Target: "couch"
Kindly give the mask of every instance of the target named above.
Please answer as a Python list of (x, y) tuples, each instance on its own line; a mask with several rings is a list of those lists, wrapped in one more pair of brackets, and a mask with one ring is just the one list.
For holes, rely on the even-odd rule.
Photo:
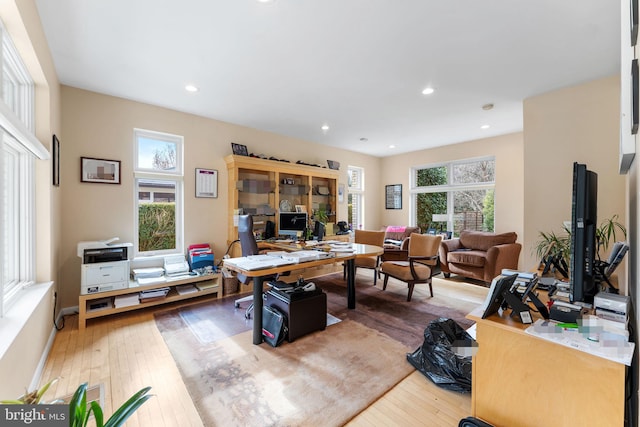
[(489, 283), (505, 269), (512, 269), (517, 270), (518, 260), (522, 245), (516, 242), (517, 236), (516, 232), (497, 233), (465, 230), (460, 233), (459, 238), (444, 240), (440, 243), (439, 253), (440, 267), (445, 277), (450, 277), (451, 273)]
[(406, 260), (408, 255), (408, 244), (411, 233), (420, 233), (419, 227), (403, 226), (387, 226), (382, 229), (385, 233), (384, 241), (383, 245), (384, 253), (382, 256), (382, 261), (395, 260)]

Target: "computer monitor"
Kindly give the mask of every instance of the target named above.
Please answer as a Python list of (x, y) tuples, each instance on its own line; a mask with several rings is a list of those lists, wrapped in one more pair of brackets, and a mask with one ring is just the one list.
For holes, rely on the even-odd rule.
[(279, 229), (278, 234), (281, 236), (286, 236), (295, 239), (302, 237), (308, 225), (308, 213), (290, 212), (281, 212), (279, 215)]

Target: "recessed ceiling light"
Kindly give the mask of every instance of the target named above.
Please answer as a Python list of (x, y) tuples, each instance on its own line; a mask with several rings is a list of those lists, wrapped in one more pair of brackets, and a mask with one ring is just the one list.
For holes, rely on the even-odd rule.
[(323, 124), (325, 125), (321, 125), (323, 126), (321, 127), (322, 131), (326, 132), (330, 129), (328, 125), (327, 124)]
[(263, 3), (270, 3), (274, 1), (275, 0), (257, 0), (258, 2)]
[(199, 89), (195, 86), (190, 84), (185, 86), (185, 90), (189, 92), (198, 92)]
[(434, 89), (430, 87), (426, 87), (428, 88), (423, 89), (422, 94), (427, 95), (434, 93)]
[(484, 126), (483, 124), (480, 128), (484, 130), (485, 129), (489, 129), (490, 127), (490, 125), (486, 124)]
[(393, 145), (389, 145), (390, 150), (391, 149), (394, 149), (396, 146), (392, 144)]

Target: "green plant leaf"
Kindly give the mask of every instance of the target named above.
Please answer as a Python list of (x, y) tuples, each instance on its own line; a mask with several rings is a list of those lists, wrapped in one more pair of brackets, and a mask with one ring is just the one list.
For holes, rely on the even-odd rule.
[(99, 404), (99, 403), (95, 401), (91, 401), (90, 404), (90, 408), (89, 412), (85, 421), (85, 425), (88, 420), (90, 416), (91, 412), (93, 412), (96, 427), (103, 427), (104, 417), (102, 409)]
[(69, 427), (84, 427), (88, 419), (86, 400), (87, 383), (82, 383), (76, 390), (69, 404), (70, 414)]
[(153, 395), (146, 395), (150, 391), (151, 387), (145, 387), (136, 393), (114, 412), (114, 413), (104, 425), (104, 427), (119, 427), (145, 402)]

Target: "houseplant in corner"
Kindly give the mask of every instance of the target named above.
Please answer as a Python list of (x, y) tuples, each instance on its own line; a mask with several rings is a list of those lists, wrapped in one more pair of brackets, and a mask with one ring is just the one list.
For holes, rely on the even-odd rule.
[[(570, 265), (571, 249), (571, 230), (564, 225), (562, 234), (557, 234), (554, 232), (539, 232), (539, 239), (534, 247), (535, 252), (542, 265), (550, 258), (562, 265)], [(598, 250), (596, 256), (599, 260), (601, 254), (608, 251), (610, 243), (617, 241), (619, 237), (626, 240), (627, 234), (625, 226), (618, 221), (619, 216), (616, 214), (608, 218), (604, 219), (596, 229), (596, 241)]]

